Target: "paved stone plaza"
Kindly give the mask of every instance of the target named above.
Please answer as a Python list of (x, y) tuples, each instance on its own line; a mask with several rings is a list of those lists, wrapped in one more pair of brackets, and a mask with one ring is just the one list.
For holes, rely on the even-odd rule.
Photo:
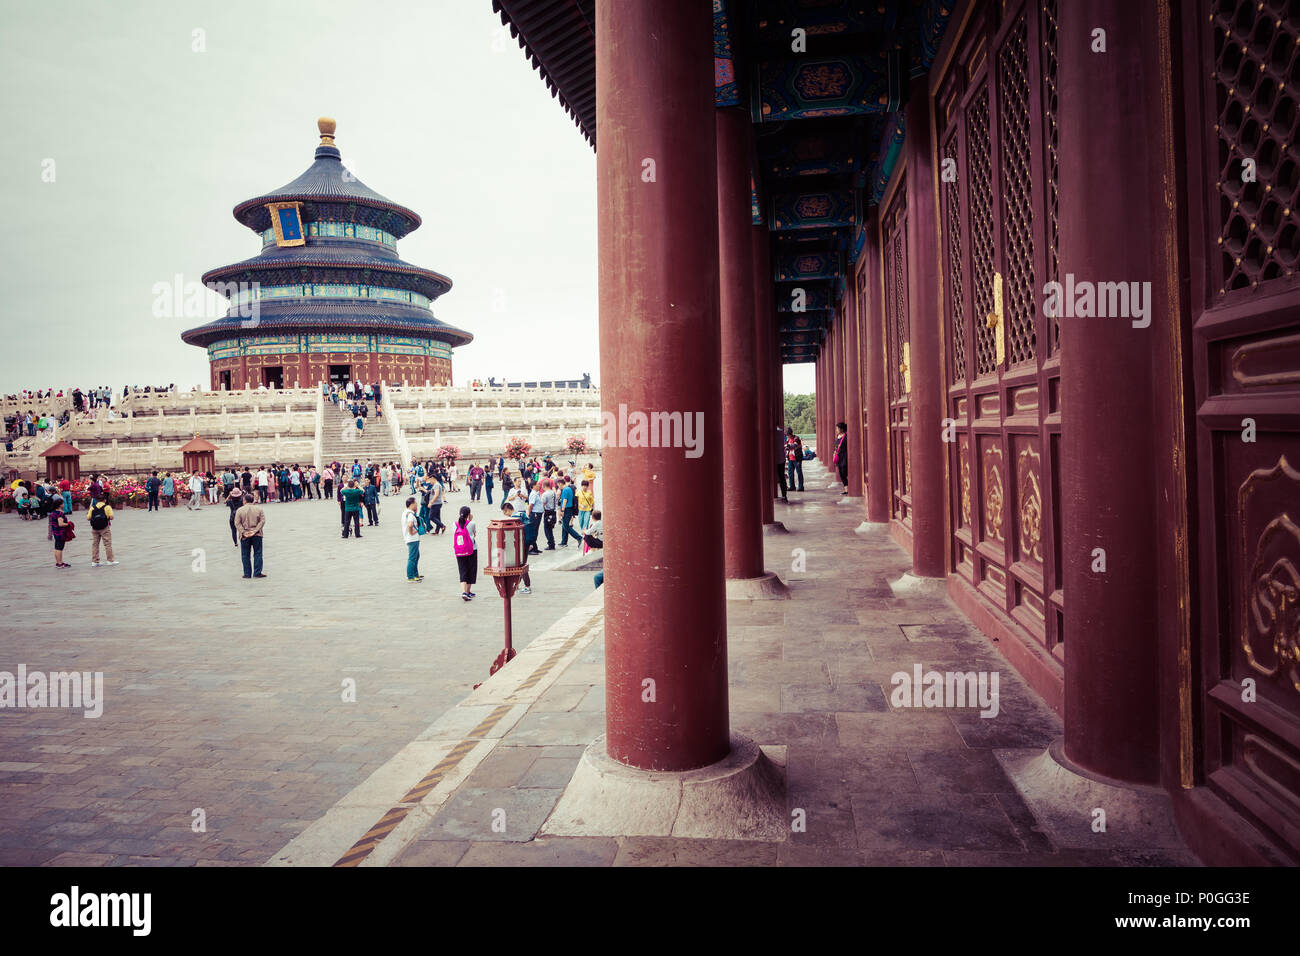
[[(1061, 723), (940, 591), (898, 587), (908, 558), (879, 528), (855, 535), (861, 509), (842, 502), (820, 465), (808, 465), (808, 491), (776, 510), (792, 533), (766, 538), (767, 567), (789, 583), (791, 601), (728, 602), (731, 727), (764, 745), (786, 774), (789, 810), (803, 809), (807, 828), (780, 842), (640, 836), (553, 836), (545, 828), (587, 745), (604, 731), (603, 603), (588, 573), (542, 570), (558, 556), (539, 559), (535, 594), (517, 599), (517, 660), (475, 691), (499, 645), (502, 603), (488, 584), (469, 607), (457, 599), (449, 544), (425, 540), (424, 584), (405, 583), (392, 497), (380, 527), (358, 542), (338, 540), (336, 505), (315, 502), (268, 507), (267, 581), (240, 580), (223, 510), (126, 513), (115, 529), (122, 566), (91, 570), (82, 538), (70, 552), (76, 569), (57, 573), (44, 562), (42, 526), (3, 522), (3, 553), (11, 573), (1, 668), (104, 670), (107, 703), (98, 721), (58, 710), (5, 711), (0, 719), (0, 863), (283, 865), (1196, 865), (1158, 803), (1113, 807), (1107, 832), (1092, 831), (1093, 797), (1035, 799), (1015, 786), (1061, 733)], [(923, 668), (999, 674), (998, 715), (986, 720), (977, 708), (899, 708), (890, 704), (891, 676)], [(208, 548), (206, 573), (191, 571), (193, 548)], [(358, 702), (341, 701), (341, 680), (357, 680)], [(191, 811), (206, 810), (208, 833), (190, 831)]]
[[(450, 535), (422, 539), (421, 583), (407, 583), (398, 516), (404, 496), (383, 498), (380, 527), (362, 527), (362, 540), (341, 540), (338, 505), (318, 500), (266, 505), (265, 580), (243, 580), (224, 505), (198, 511), (118, 509), (112, 532), (119, 566), (94, 568), (88, 563), (91, 533), (84, 512), (75, 513), (78, 536), (64, 555), (74, 568), (56, 571), (43, 522), (22, 522), (13, 514), (0, 516), (0, 558), (6, 571), (0, 643), (0, 670), (104, 672), (104, 714), (87, 720), (80, 710), (36, 708), (0, 710), (0, 864), (261, 864), (485, 678), (502, 641), (502, 603), (492, 582), (481, 575), (472, 604), (461, 601)], [(556, 555), (535, 560), (534, 593), (515, 597), (515, 647), (525, 646), (593, 587), (591, 574), (540, 572)], [(476, 504), (481, 548), (488, 518), (500, 511)], [(470, 496), (462, 490), (443, 508), (446, 523)], [(192, 831), (192, 810), (205, 811), (207, 833)], [(343, 702), (343, 680), (356, 681), (356, 703)]]

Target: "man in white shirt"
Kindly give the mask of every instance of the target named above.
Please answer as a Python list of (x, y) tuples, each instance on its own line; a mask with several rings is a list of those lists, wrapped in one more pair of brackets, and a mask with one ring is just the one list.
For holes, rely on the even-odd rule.
[(196, 472), (191, 477), (189, 481), (190, 497), (188, 505), (189, 510), (196, 510), (201, 508), (203, 495), (203, 478), (200, 474)]
[(260, 468), (257, 473), (256, 478), (256, 484), (259, 503), (267, 503), (269, 492), (269, 478), (268, 473), (265, 468)]
[(418, 582), (424, 579), (418, 571), (420, 540), (417, 510), (417, 499), (414, 495), (406, 499), (406, 509), (403, 513), (402, 519), (403, 539), (408, 548), (407, 575), (408, 582)]

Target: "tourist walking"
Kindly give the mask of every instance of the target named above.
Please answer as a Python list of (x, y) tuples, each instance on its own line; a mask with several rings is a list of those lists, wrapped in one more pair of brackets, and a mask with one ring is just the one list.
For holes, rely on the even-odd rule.
[(205, 484), (207, 488), (209, 503), (216, 505), (219, 501), (219, 490), (221, 486), (213, 472), (210, 471), (205, 474)]
[(484, 471), (484, 486), (486, 493), (486, 500), (488, 505), (492, 505), (492, 493), (494, 486), (494, 478), (492, 468), (492, 463), (489, 461)]
[(472, 590), (477, 578), (476, 530), (470, 506), (462, 506), (459, 513), (453, 541), (453, 551), (457, 559), (462, 590), (462, 599), (468, 602), (475, 596)]
[(446, 526), (441, 520), (441, 510), (445, 502), (446, 490), (440, 475), (434, 474), (429, 480), (431, 487), (429, 498), (429, 517), (432, 523), (434, 535), (446, 532)]
[(331, 466), (326, 465), (322, 473), (322, 477), (324, 482), (324, 492), (323, 496), (326, 500), (334, 498), (333, 489), (335, 478), (335, 473)]
[(572, 528), (572, 523), (577, 514), (576, 494), (573, 483), (569, 478), (561, 479), (560, 503), (562, 534), (560, 548), (567, 548), (570, 536), (580, 541), (579, 533)]
[(480, 500), (484, 474), (484, 470), (475, 463), (468, 468), (467, 477), (472, 501)]
[(112, 542), (111, 525), (114, 516), (113, 511), (106, 501), (100, 501), (91, 507), (88, 516), (88, 521), (92, 531), (91, 563), (93, 567), (101, 566), (100, 557), (101, 540), (104, 546), (107, 565), (116, 565), (120, 562), (115, 560)]
[(238, 546), (239, 542), (235, 521), (235, 514), (247, 500), (240, 488), (236, 486), (231, 488), (227, 496), (226, 503), (229, 510), (229, 522), (233, 545)]
[(256, 503), (249, 501), (235, 512), (234, 519), (239, 538), (244, 579), (268, 577), (263, 572), (263, 536), (266, 519), (264, 510)]
[(544, 484), (545, 489), (542, 494), (543, 522), (546, 538), (548, 542), (546, 550), (556, 550), (554, 530), (557, 520), (557, 513), (558, 501), (553, 479), (547, 479)]
[(53, 544), (55, 567), (59, 569), (65, 569), (72, 566), (63, 560), (65, 544), (75, 538), (74, 525), (59, 508), (48, 515), (49, 529), (49, 534)]
[(372, 481), (368, 481), (365, 486), (363, 493), (363, 497), (367, 518), (367, 526), (378, 526), (379, 522), (378, 517), (378, 491), (375, 485)]
[[(173, 507), (175, 503), (174, 497), (175, 493), (175, 484), (173, 479), (169, 473), (165, 473), (161, 487), (162, 498), (167, 502), (169, 507)], [(95, 499), (92, 494), (92, 501)]]
[(414, 495), (407, 498), (402, 518), (403, 539), (407, 547), (407, 580), (411, 582), (418, 582), (424, 579), (418, 569), (420, 553), (420, 536), (419, 521), (417, 513), (417, 500)]
[(190, 497), (187, 506), (188, 510), (196, 510), (201, 508), (202, 504), (204, 484), (203, 478), (197, 471), (191, 475), (188, 484), (190, 492)]
[(361, 538), (360, 526), (363, 492), (357, 486), (356, 479), (350, 479), (342, 492), (343, 504), (343, 529), (342, 538), (347, 539), (351, 530), (355, 529), (355, 535), (357, 539)]

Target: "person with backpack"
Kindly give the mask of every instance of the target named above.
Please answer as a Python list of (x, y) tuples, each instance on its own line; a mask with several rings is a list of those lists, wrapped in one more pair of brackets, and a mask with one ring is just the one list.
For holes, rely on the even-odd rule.
[(53, 542), (55, 565), (56, 569), (65, 569), (72, 566), (63, 560), (63, 554), (66, 543), (75, 538), (74, 525), (59, 508), (48, 515), (49, 529), (49, 535)]
[(145, 486), (147, 494), (147, 511), (159, 511), (159, 496), (162, 483), (161, 482), (156, 471), (154, 471), (146, 482)]
[(351, 530), (355, 529), (355, 535), (356, 539), (361, 539), (360, 521), (363, 493), (357, 486), (357, 481), (353, 478), (342, 492), (343, 510), (343, 539), (348, 538)]
[(379, 522), (378, 509), (378, 490), (373, 481), (367, 481), (363, 493), (363, 497), (367, 518), (367, 526), (378, 526)]
[(477, 581), (477, 569), (476, 530), (470, 506), (461, 506), (453, 539), (453, 552), (456, 556), (459, 569), (459, 577), (462, 587), (462, 599), (467, 602), (475, 596), (471, 586)]
[(423, 581), (424, 577), (418, 572), (420, 540), (420, 533), (419, 520), (417, 513), (417, 500), (415, 496), (409, 496), (406, 501), (405, 509), (402, 516), (403, 539), (407, 546), (408, 551), (407, 562), (407, 582), (416, 582)]
[(111, 522), (113, 518), (113, 511), (106, 501), (99, 501), (90, 508), (88, 519), (92, 532), (91, 563), (92, 567), (101, 567), (100, 556), (100, 546), (102, 541), (105, 548), (106, 558), (105, 565), (115, 565), (119, 563), (114, 556), (111, 531)]

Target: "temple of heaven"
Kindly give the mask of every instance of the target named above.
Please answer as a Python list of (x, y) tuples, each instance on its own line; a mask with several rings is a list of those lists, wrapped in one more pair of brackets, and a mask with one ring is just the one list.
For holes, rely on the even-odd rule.
[(208, 349), (212, 389), (313, 386), (323, 381), (452, 384), (452, 348), (472, 342), (472, 335), (435, 319), (430, 304), (452, 287), (450, 278), (402, 261), (395, 243), (421, 225), (420, 216), (365, 186), (344, 166), (334, 140), (335, 120), (323, 117), (317, 122), (321, 137), (312, 166), (286, 186), (236, 205), (232, 215), (261, 238), (262, 249), (258, 256), (205, 273), (202, 283), (230, 299), (228, 315), (182, 333), (183, 341)]

